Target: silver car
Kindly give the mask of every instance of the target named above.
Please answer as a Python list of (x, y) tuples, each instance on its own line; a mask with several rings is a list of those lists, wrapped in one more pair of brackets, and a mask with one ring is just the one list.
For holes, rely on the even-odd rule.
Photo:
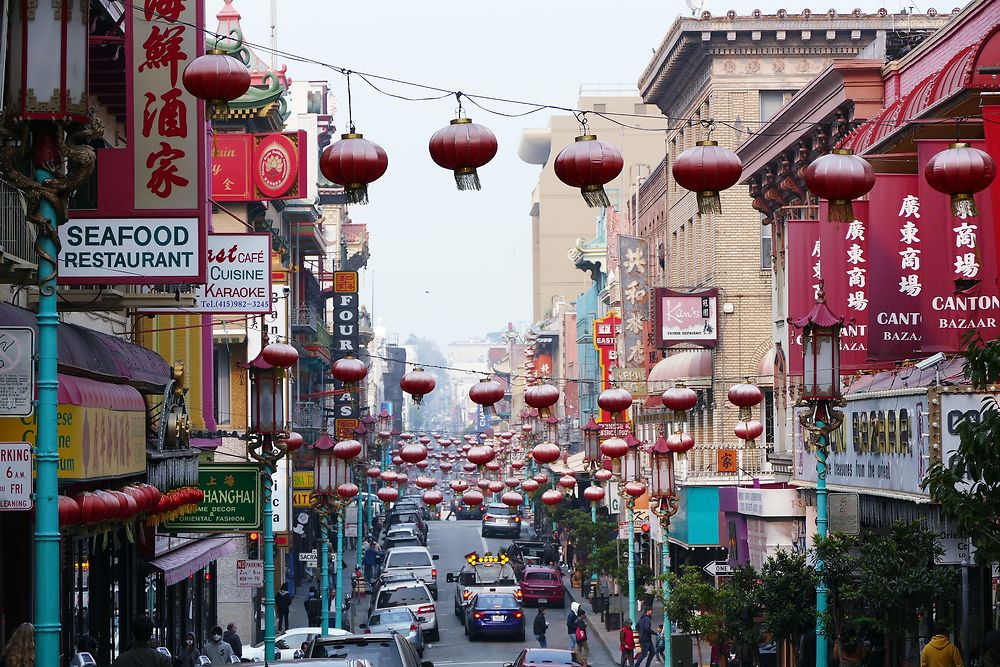
[(436, 615), (436, 606), (432, 595), (426, 584), (414, 578), (408, 579), (387, 581), (378, 589), (369, 612), (370, 616), (386, 610), (403, 607), (408, 608), (416, 617), (426, 640), (432, 642), (441, 640)]
[(408, 608), (400, 607), (373, 613), (361, 628), (364, 633), (395, 633), (404, 637), (422, 658), (424, 652), (425, 644), (418, 620), (412, 611)]

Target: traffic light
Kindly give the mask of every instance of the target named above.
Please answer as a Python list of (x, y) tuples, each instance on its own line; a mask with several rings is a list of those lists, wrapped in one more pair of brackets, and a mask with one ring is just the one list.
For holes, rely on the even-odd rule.
[(260, 534), (255, 531), (248, 534), (248, 559), (253, 560), (258, 560), (260, 557)]

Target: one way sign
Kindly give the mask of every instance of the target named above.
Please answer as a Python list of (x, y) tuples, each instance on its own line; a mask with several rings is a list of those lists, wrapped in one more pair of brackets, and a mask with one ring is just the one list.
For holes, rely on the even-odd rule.
[(703, 568), (705, 572), (712, 576), (725, 576), (733, 574), (733, 568), (725, 561), (714, 561), (709, 563)]

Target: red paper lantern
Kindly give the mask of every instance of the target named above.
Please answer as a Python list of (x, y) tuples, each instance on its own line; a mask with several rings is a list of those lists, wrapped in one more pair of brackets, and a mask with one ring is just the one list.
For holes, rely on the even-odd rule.
[(469, 388), (469, 397), (475, 403), (488, 409), (492, 408), (495, 404), (504, 398), (504, 388), (496, 381), (489, 379), (483, 379)]
[(624, 439), (618, 438), (608, 438), (600, 444), (600, 451), (602, 455), (611, 459), (618, 459), (628, 453), (629, 449), (628, 443)]
[(576, 486), (577, 482), (575, 478), (571, 475), (566, 474), (560, 477), (557, 483), (560, 487), (567, 489), (572, 489)]
[(420, 444), (427, 446), (431, 444), (431, 438), (426, 436), (427, 435), (422, 435), (419, 439)]
[(532, 493), (538, 489), (540, 485), (536, 480), (532, 478), (528, 478), (521, 482), (521, 487), (524, 492), (528, 493)]
[(188, 92), (212, 106), (224, 107), (230, 102), (239, 98), (247, 92), (251, 84), (251, 75), (247, 66), (240, 59), (228, 55), (222, 50), (210, 50), (203, 55), (196, 58), (187, 65), (182, 74), (182, 82)]
[(368, 372), (368, 367), (364, 362), (357, 358), (348, 356), (337, 360), (332, 365), (330, 371), (334, 378), (349, 386), (353, 387), (367, 376)]
[(481, 186), (476, 169), (483, 166), (495, 157), (498, 149), (497, 139), (491, 130), (466, 118), (458, 118), (451, 121), (449, 125), (437, 131), (431, 138), (429, 144), (429, 151), (434, 162), (439, 166), (453, 171), (458, 190), (480, 190)]
[(622, 413), (631, 407), (633, 400), (631, 393), (621, 388), (614, 387), (602, 391), (598, 397), (598, 404), (601, 410), (612, 413)]
[(808, 189), (818, 197), (829, 200), (829, 221), (849, 222), (854, 219), (852, 201), (865, 195), (874, 187), (876, 177), (873, 167), (864, 159), (855, 155), (848, 149), (834, 149), (831, 153), (818, 158), (805, 168), (804, 175)]
[(479, 467), (474, 463), (466, 461), (468, 462), (463, 463), (462, 466), (463, 471), (469, 473), (476, 471)]
[(509, 507), (519, 507), (523, 502), (523, 497), (518, 493), (511, 491), (503, 494), (501, 498), (501, 502)]
[(338, 485), (337, 489), (337, 493), (340, 498), (347, 500), (351, 499), (357, 496), (359, 492), (359, 486), (349, 482)]
[(410, 442), (401, 448), (399, 455), (402, 460), (408, 463), (416, 463), (427, 458), (428, 452), (425, 446), (416, 442)]
[(497, 472), (501, 469), (501, 465), (499, 461), (494, 460), (489, 462), (485, 465), (486, 470), (492, 472)]
[(926, 164), (924, 174), (928, 184), (937, 191), (950, 195), (952, 211), (955, 216), (977, 216), (978, 212), (972, 195), (989, 187), (996, 175), (995, 162), (989, 154), (966, 143), (952, 143), (949, 148), (934, 155)]
[(740, 179), (743, 169), (740, 159), (733, 151), (722, 147), (715, 140), (702, 140), (680, 154), (673, 163), (672, 172), (675, 181), (683, 188), (696, 193), (699, 211), (703, 215), (710, 213), (722, 213), (719, 192), (735, 185)]
[(520, 480), (513, 478), (508, 478), (504, 480), (504, 485), (511, 489), (516, 489), (520, 484)]
[(669, 450), (675, 453), (683, 453), (693, 448), (695, 443), (693, 437), (685, 433), (671, 433), (666, 439), (667, 446)]
[(72, 497), (59, 495), (57, 502), (58, 522), (60, 526), (67, 526), (75, 524), (80, 521), (81, 513), (80, 505)]
[(398, 466), (403, 465), (404, 463), (403, 459), (399, 456), (392, 456), (391, 460), (392, 464)]
[(429, 462), (426, 460), (422, 460), (424, 461), (419, 461), (415, 463), (415, 465), (418, 469), (423, 470), (427, 469), (429, 466)]
[(553, 506), (559, 504), (563, 499), (563, 494), (557, 490), (551, 489), (541, 494), (541, 501), (548, 506)]
[(681, 412), (689, 410), (697, 404), (697, 395), (695, 391), (685, 386), (676, 386), (664, 392), (661, 398), (662, 404), (668, 409), (677, 412)]
[(745, 408), (750, 408), (759, 404), (763, 399), (763, 394), (759, 388), (755, 385), (747, 383), (740, 383), (732, 386), (728, 392), (728, 398), (729, 402), (738, 407)]
[(532, 448), (532, 456), (537, 463), (541, 465), (549, 464), (558, 460), (561, 455), (561, 450), (556, 444), (548, 442), (542, 442)]
[(480, 479), (476, 481), (476, 485), (480, 490), (484, 491), (488, 491), (490, 487), (490, 481), (486, 479)]
[(397, 480), (398, 476), (394, 471), (390, 470), (386, 470), (381, 472), (379, 476), (382, 482), (389, 484), (393, 483)]
[(632, 480), (626, 483), (623, 488), (625, 494), (633, 498), (641, 497), (646, 491), (646, 486), (641, 482)]
[(605, 483), (611, 480), (613, 476), (612, 471), (604, 468), (600, 468), (594, 472), (594, 479), (600, 482)]
[(483, 503), (484, 497), (481, 492), (474, 490), (468, 490), (462, 494), (462, 500), (463, 504), (474, 507)]
[(742, 440), (748, 441), (760, 437), (763, 433), (764, 428), (762, 423), (757, 420), (750, 420), (748, 421), (739, 421), (734, 428), (735, 435)]
[(487, 464), (492, 461), (496, 457), (496, 453), (494, 449), (486, 445), (477, 445), (472, 447), (471, 447), (467, 454), (467, 459), (478, 466)]
[(370, 479), (374, 480), (380, 477), (382, 471), (377, 467), (372, 466), (366, 470), (366, 476)]
[(586, 134), (575, 138), (574, 143), (562, 149), (557, 156), (554, 163), (554, 171), (559, 180), (572, 187), (579, 188), (587, 205), (591, 207), (607, 207), (611, 204), (603, 186), (618, 177), (624, 166), (622, 154), (616, 147), (599, 140), (596, 135)]
[(399, 384), (402, 390), (411, 395), (414, 402), (419, 405), (424, 396), (434, 390), (436, 383), (435, 377), (420, 367), (416, 367), (404, 375), (400, 380)]
[(600, 486), (592, 485), (585, 488), (583, 494), (585, 499), (589, 502), (596, 503), (602, 501), (605, 496), (605, 490)]
[(415, 481), (416, 486), (423, 489), (429, 489), (434, 487), (438, 483), (435, 479), (424, 476), (419, 476)]
[(487, 488), (490, 493), (498, 493), (504, 490), (504, 486), (503, 482), (496, 480), (489, 482)]
[(449, 485), (453, 492), (457, 493), (461, 493), (468, 489), (468, 485), (465, 481), (461, 480), (452, 480)]
[(363, 449), (361, 443), (356, 440), (350, 439), (338, 441), (333, 448), (332, 452), (335, 457), (341, 460), (348, 461), (353, 459), (359, 455)]
[(299, 359), (299, 355), (297, 351), (293, 346), (283, 343), (270, 343), (262, 349), (261, 354), (262, 359), (272, 367), (281, 368), (289, 368), (295, 365)]
[(444, 498), (441, 492), (434, 490), (428, 490), (422, 494), (421, 500), (428, 506), (434, 506), (440, 504)]
[(304, 441), (303, 436), (297, 432), (293, 431), (288, 434), (288, 436), (283, 439), (287, 452), (295, 452), (303, 445)]
[(541, 384), (526, 389), (524, 396), (525, 403), (531, 407), (540, 410), (546, 410), (557, 403), (560, 395), (558, 388), (550, 384)]
[(320, 158), (320, 170), (329, 181), (344, 187), (346, 202), (353, 204), (368, 204), (368, 185), (382, 176), (387, 171), (388, 161), (386, 152), (377, 144), (365, 139), (362, 134), (353, 132), (341, 135), (341, 140), (335, 142), (326, 148)]
[(447, 473), (451, 472), (453, 468), (453, 464), (449, 462), (445, 461), (440, 464), (439, 468), (443, 473)]
[(539, 484), (543, 484), (548, 482), (548, 476), (544, 473), (538, 473), (533, 476), (534, 481)]
[(399, 496), (399, 491), (392, 487), (383, 487), (378, 489), (376, 494), (380, 501), (387, 503), (396, 501)]

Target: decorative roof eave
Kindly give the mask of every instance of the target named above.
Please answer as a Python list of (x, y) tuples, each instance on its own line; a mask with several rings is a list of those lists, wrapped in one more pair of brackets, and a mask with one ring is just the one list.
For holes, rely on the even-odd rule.
[(567, 251), (567, 256), (579, 270), (589, 273), (592, 280), (598, 283), (600, 275), (603, 271), (602, 265), (607, 256), (607, 245), (592, 245), (594, 241), (588, 242), (582, 238), (578, 238), (573, 247)]

